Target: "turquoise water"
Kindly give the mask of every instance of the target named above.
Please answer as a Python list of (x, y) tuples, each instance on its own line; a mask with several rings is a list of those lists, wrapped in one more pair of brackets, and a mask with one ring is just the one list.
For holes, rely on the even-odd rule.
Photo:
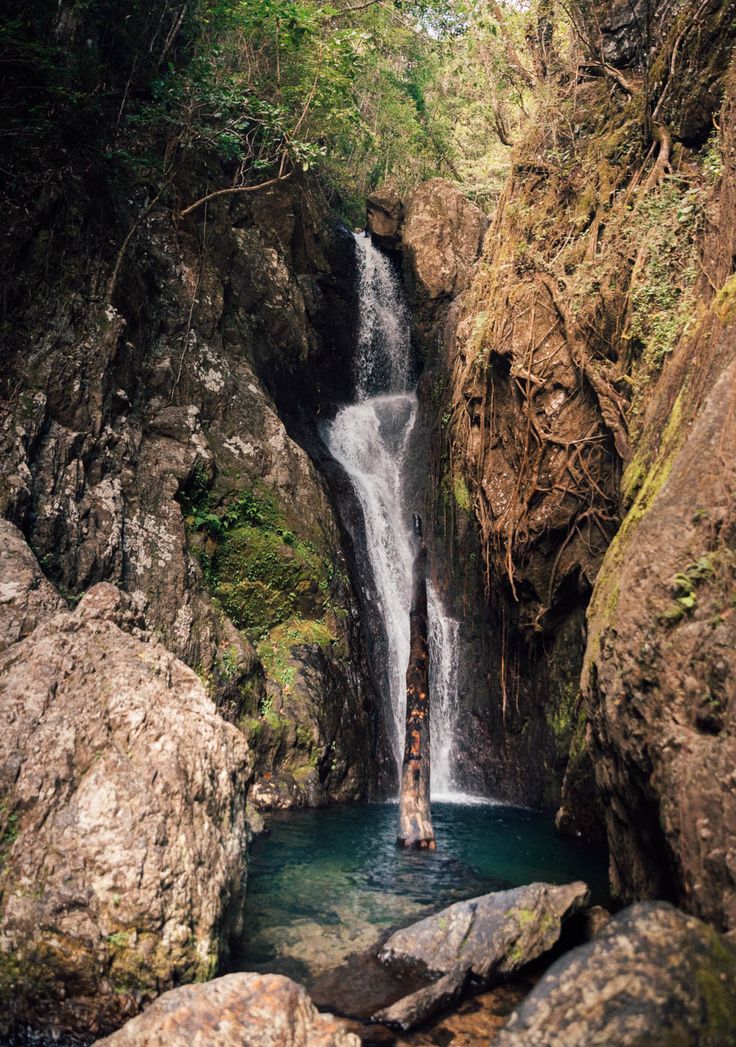
[(307, 985), (351, 955), (373, 947), (388, 929), (407, 924), (460, 899), (541, 880), (560, 883), (583, 878), (592, 889), (595, 901), (605, 903), (607, 896), (606, 852), (557, 835), (549, 816), (521, 808), (500, 805), (433, 803), (433, 819), (438, 845), (436, 852), (405, 851), (395, 845), (398, 809), (394, 803), (340, 806), (269, 816), (270, 836), (255, 841), (250, 858), (247, 899), (246, 936), (238, 963), (240, 969), (285, 974)]

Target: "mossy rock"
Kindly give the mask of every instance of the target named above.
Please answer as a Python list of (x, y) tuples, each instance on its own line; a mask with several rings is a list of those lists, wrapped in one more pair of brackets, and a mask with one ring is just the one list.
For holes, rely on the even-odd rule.
[(242, 526), (227, 533), (217, 550), (212, 565), (216, 593), (225, 611), (237, 627), (256, 637), (296, 614), (319, 617), (324, 607), (329, 582), (326, 562), (310, 547), (301, 541), (288, 541), (278, 532), (251, 526)]

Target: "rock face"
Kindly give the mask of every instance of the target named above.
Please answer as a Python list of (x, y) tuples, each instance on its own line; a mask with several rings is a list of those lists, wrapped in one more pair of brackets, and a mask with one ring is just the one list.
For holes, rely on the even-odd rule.
[(252, 770), (243, 734), (220, 717), (196, 674), (139, 627), (141, 619), (128, 595), (102, 582), (89, 590), (75, 611), (55, 613), (0, 657), (0, 1027), (23, 1023), (63, 1030), (108, 1028), (139, 1009), (141, 1002), (179, 981), (208, 977), (227, 954), (230, 936), (240, 933), (245, 890), (246, 794)]
[[(466, 733), (458, 748), (481, 769), (470, 786), (535, 805), (557, 807), (560, 829), (609, 838), (613, 887), (627, 899), (665, 897), (724, 928), (734, 926), (733, 649), (733, 526), (734, 204), (734, 73), (728, 69), (736, 32), (732, 5), (713, 4), (702, 27), (697, 0), (679, 6), (652, 3), (647, 57), (636, 29), (639, 4), (594, 4), (589, 8), (606, 57), (636, 84), (644, 56), (650, 63), (659, 118), (673, 134), (672, 166), (684, 181), (651, 179), (634, 95), (608, 86), (595, 74), (576, 86), (576, 124), (562, 135), (581, 162), (566, 168), (545, 144), (550, 128), (536, 125), (516, 148), (509, 178), (469, 286), (452, 303), (433, 367), (421, 386), (427, 421), (434, 431), (429, 517), (440, 590), (467, 625), (473, 649), (462, 654)], [(685, 25), (696, 27), (677, 75), (666, 74)], [(707, 122), (719, 125), (717, 174), (710, 175)], [(664, 271), (657, 260), (673, 249)]]
[(736, 1042), (736, 949), (709, 927), (664, 903), (641, 903), (619, 913), (593, 941), (572, 951), (555, 963), (511, 1017), (494, 1042), (497, 1047), (583, 1047), (596, 1044), (624, 1047), (732, 1047)]
[[(33, 301), (13, 322), (8, 349), (8, 382), (18, 393), (0, 406), (0, 447), (5, 470), (0, 487), (0, 511), (26, 534), (46, 573), (64, 594), (76, 599), (98, 581), (109, 581), (134, 594), (148, 621), (169, 649), (201, 674), (219, 708), (248, 735), (258, 774), (316, 774), (316, 786), (296, 793), (299, 799), (361, 796), (370, 785), (368, 712), (372, 698), (356, 604), (339, 527), (324, 483), (300, 441), (323, 401), (338, 397), (350, 371), (352, 239), (330, 226), (327, 213), (307, 188), (270, 189), (253, 201), (226, 201), (208, 214), (206, 248), (201, 252), (197, 217), (178, 227), (166, 208), (152, 210), (129, 245), (111, 297), (87, 299), (81, 287), (105, 286), (111, 273), (100, 259), (116, 230), (91, 228), (82, 248), (64, 208), (54, 213), (53, 245), (72, 237), (85, 276), (52, 258), (37, 272), (23, 271), (23, 284), (38, 284)], [(124, 230), (136, 219), (125, 200), (114, 200)], [(199, 186), (186, 182), (178, 191), (196, 200)], [(79, 198), (79, 209), (95, 210), (92, 201)]]
[(390, 249), (395, 249), (399, 247), (401, 242), (401, 227), (404, 211), (401, 199), (396, 191), (387, 187), (372, 193), (368, 198), (366, 203), (367, 221), (367, 227), (373, 238), (379, 246)]
[(166, 993), (158, 999), (140, 1016), (132, 1020), (116, 1033), (96, 1042), (113, 1047), (241, 1047), (246, 1044), (250, 1047), (360, 1047), (360, 1038), (349, 1032), (343, 1023), (329, 1015), (318, 1012), (303, 989), (282, 975), (230, 974), (201, 985), (186, 986)]
[(510, 975), (548, 950), (557, 942), (563, 921), (587, 905), (590, 893), (586, 884), (577, 882), (561, 886), (537, 883), (457, 903), (440, 912), (392, 935), (382, 948), (378, 958), (385, 964), (417, 969), (432, 975), (444, 975), (463, 968), (478, 982), (487, 985)]
[(707, 287), (700, 321), (678, 347), (649, 396), (637, 450), (622, 480), (627, 513), (601, 568), (589, 612), (589, 637), (583, 682), (592, 729), (592, 749), (596, 778), (605, 804), (613, 887), (626, 898), (667, 897), (723, 930), (736, 928), (736, 777), (736, 624), (732, 596), (736, 579), (736, 525), (732, 500), (736, 482), (736, 282), (732, 272), (736, 245), (736, 74), (732, 71), (722, 116), (724, 169), (713, 201), (714, 219), (702, 248), (702, 260), (718, 293)]

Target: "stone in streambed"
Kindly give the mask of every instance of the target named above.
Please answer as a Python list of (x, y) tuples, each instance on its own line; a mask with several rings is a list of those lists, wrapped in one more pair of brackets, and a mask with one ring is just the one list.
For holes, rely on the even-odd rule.
[(559, 938), (563, 920), (585, 907), (589, 900), (589, 889), (583, 881), (564, 885), (537, 883), (501, 892), (496, 892), (452, 905), (441, 912), (397, 932), (389, 938), (379, 954), (379, 959), (385, 964), (423, 971), (431, 975), (443, 976), (459, 969), (470, 972), (474, 980), (486, 985), (511, 975), (553, 947)]
[(435, 982), (418, 990), (375, 1014), (372, 1019), (375, 1022), (394, 1026), (404, 1030), (409, 1030), (449, 1006), (461, 996), (469, 980), (468, 969), (458, 967)]
[(595, 1044), (630, 1047), (732, 1047), (736, 1044), (736, 948), (713, 929), (664, 902), (636, 904), (614, 916), (594, 940), (569, 952), (554, 964), (511, 1017), (493, 1047), (591, 1047)]
[(202, 984), (187, 986), (170, 991), (160, 997), (141, 1015), (130, 1021), (117, 1032), (97, 1043), (112, 1047), (246, 1047), (360, 1047), (360, 1038), (349, 1031), (346, 1024), (328, 1014), (319, 1013), (304, 990), (285, 976), (236, 973)]

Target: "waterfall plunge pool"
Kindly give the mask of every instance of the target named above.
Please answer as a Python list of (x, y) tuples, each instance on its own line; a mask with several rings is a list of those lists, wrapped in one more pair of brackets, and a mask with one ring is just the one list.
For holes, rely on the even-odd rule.
[[(390, 930), (415, 921), (456, 901), (540, 880), (561, 883), (583, 878), (591, 888), (594, 903), (605, 904), (608, 898), (606, 850), (555, 834), (551, 816), (518, 807), (496, 804), (433, 802), (432, 813), (439, 848), (434, 852), (406, 850), (396, 847), (397, 805), (392, 803), (357, 804), (270, 814), (267, 821), (272, 833), (255, 841), (249, 860), (245, 941), (236, 966), (243, 970), (284, 974), (303, 984), (321, 1004), (345, 1011), (332, 990), (325, 991), (325, 976), (352, 956), (370, 951)], [(353, 1014), (362, 1009), (358, 1000)]]

